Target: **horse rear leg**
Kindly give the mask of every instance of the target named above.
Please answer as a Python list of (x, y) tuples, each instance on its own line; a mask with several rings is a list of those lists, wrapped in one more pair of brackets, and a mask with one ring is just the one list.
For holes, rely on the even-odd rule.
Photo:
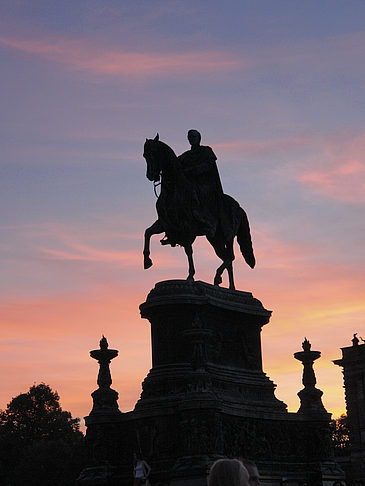
[(234, 254), (233, 245), (233, 239), (227, 243), (227, 248), (229, 263), (226, 268), (228, 273), (229, 281), (229, 287), (231, 290), (235, 290), (234, 278), (233, 271), (233, 262), (235, 258)]
[(233, 259), (230, 257), (223, 261), (222, 265), (217, 269), (216, 274), (214, 280), (214, 285), (215, 285), (219, 286), (222, 282), (222, 275), (224, 270), (226, 269), (228, 273), (229, 281), (229, 289), (234, 290), (235, 290), (234, 278), (233, 273), (233, 267), (232, 263), (234, 258)]
[(227, 269), (229, 280), (229, 289), (235, 290), (234, 280), (233, 273), (233, 267), (232, 263), (234, 259), (233, 244), (233, 240), (227, 243), (225, 243), (216, 239), (209, 239), (217, 255), (223, 262), (218, 268), (214, 279), (214, 285), (219, 286), (222, 282), (222, 275), (224, 270)]
[(153, 263), (150, 257), (150, 240), (153, 235), (162, 233), (164, 231), (162, 226), (159, 220), (156, 220), (150, 227), (145, 230), (144, 239), (144, 248), (143, 252), (144, 258), (144, 269), (147, 269), (151, 267)]
[(189, 273), (187, 279), (188, 281), (192, 281), (194, 280), (195, 270), (193, 259), (193, 253), (192, 244), (188, 244), (190, 245), (184, 246), (184, 248), (185, 252), (188, 258), (189, 268)]
[(227, 264), (226, 251), (225, 245), (221, 245), (223, 246), (217, 247), (215, 246), (214, 248), (217, 255), (222, 261), (223, 263), (217, 268), (216, 273), (214, 279), (214, 285), (219, 286), (222, 282), (222, 274), (225, 269)]
[(221, 259), (223, 263), (217, 268), (214, 280), (214, 285), (218, 286), (222, 283), (222, 279), (221, 275), (225, 268), (226, 252), (226, 247), (223, 239), (217, 236), (213, 237), (208, 237), (207, 235), (207, 238), (209, 242), (212, 246), (217, 256)]
[(227, 270), (229, 278), (229, 289), (234, 290), (235, 290), (234, 278), (233, 271), (233, 266), (232, 262), (228, 265)]

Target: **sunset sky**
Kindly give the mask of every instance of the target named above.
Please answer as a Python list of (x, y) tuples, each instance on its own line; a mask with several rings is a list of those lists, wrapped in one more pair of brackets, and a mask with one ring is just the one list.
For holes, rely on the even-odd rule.
[[(237, 289), (251, 292), (274, 314), (262, 334), (264, 370), (277, 385), (276, 396), (287, 403), (290, 411), (298, 410), (302, 368), (293, 356), (306, 336), (322, 355), (315, 368), (325, 407), (336, 417), (345, 411), (341, 369), (333, 364), (356, 331), (365, 338), (364, 312), (365, 99), (365, 3), (361, 0), (231, 0), (221, 1), (183, 0), (58, 0), (1, 0), (0, 5), (1, 118), (0, 199), (0, 272), (1, 366), (0, 409), (34, 383), (45, 382), (60, 393), (62, 407), (80, 418), (91, 412), (91, 393), (96, 387), (97, 363), (89, 357), (89, 351), (96, 348), (103, 333), (120, 354), (112, 363), (113, 388), (119, 392), (121, 411), (132, 410), (140, 394), (142, 381), (151, 366), (149, 323), (140, 318), (138, 308), (157, 281), (187, 277), (187, 264), (183, 249), (161, 247), (157, 236), (152, 243), (153, 268), (145, 271), (142, 258), (143, 232), (156, 219), (155, 198), (142, 155), (144, 140), (157, 134), (179, 154), (188, 149), (187, 130), (194, 127), (202, 133), (202, 144), (211, 146), (216, 153), (224, 190), (240, 202), (250, 220), (257, 265), (252, 271), (237, 254), (235, 269)], [(220, 262), (202, 237), (195, 244), (196, 279), (211, 282)]]

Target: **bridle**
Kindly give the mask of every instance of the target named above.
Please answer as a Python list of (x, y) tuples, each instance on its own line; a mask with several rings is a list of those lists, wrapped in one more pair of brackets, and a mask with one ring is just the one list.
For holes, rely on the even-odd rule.
[[(161, 177), (161, 172), (160, 170), (159, 177), (160, 175), (160, 179), (157, 183), (157, 181), (153, 181), (152, 180), (153, 184), (154, 193), (157, 199), (159, 196), (159, 194), (157, 192), (157, 187), (161, 185), (162, 182)], [(154, 157), (153, 157), (151, 153), (150, 152), (148, 159), (147, 158), (145, 154), (144, 155), (147, 161), (149, 159), (148, 163), (150, 164), (152, 162)], [(151, 162), (149, 162), (150, 160)]]
[[(157, 199), (159, 196), (159, 194), (157, 192), (157, 188), (160, 184), (161, 186), (161, 173), (159, 174), (160, 176), (160, 181), (156, 182), (157, 181), (153, 181), (152, 180), (153, 184), (154, 193)], [(152, 161), (153, 157), (152, 158), (150, 154), (148, 159)], [(145, 157), (147, 161), (147, 157), (145, 155)]]
[(154, 192), (157, 199), (160, 196), (157, 193), (157, 188), (160, 184), (161, 186), (161, 181), (158, 182), (154, 181), (153, 180), (153, 184)]

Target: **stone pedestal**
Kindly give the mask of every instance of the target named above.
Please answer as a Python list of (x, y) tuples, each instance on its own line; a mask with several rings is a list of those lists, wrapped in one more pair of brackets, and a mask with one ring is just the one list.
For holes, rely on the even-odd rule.
[[(175, 280), (158, 283), (140, 307), (142, 317), (148, 319), (151, 325), (152, 347), (152, 367), (142, 385), (143, 391), (133, 411), (121, 414), (117, 421), (101, 424), (88, 421), (88, 439), (91, 445), (108, 428), (113, 446), (109, 450), (109, 464), (120, 466), (108, 484), (131, 484), (133, 469), (133, 452), (141, 456), (152, 466), (151, 479), (152, 486), (205, 486), (208, 470), (213, 461), (221, 457), (239, 457), (254, 460), (257, 464), (265, 485), (280, 485), (285, 477), (292, 485), (309, 484), (324, 484), (325, 477), (331, 481), (342, 477), (333, 460), (328, 422), (330, 417), (328, 413), (299, 414), (287, 412), (286, 405), (274, 396), (275, 386), (262, 370), (261, 345), (261, 328), (269, 322), (270, 314), (251, 293), (218, 288), (205, 283)], [(100, 459), (95, 458), (95, 463), (100, 465)]]
[(117, 450), (120, 443), (120, 420), (122, 416), (117, 403), (119, 393), (111, 388), (112, 380), (109, 366), (112, 359), (118, 356), (118, 350), (108, 348), (108, 343), (104, 335), (100, 342), (100, 349), (90, 351), (90, 356), (99, 362), (99, 370), (97, 380), (98, 388), (91, 395), (93, 399), (93, 407), (89, 415), (85, 419), (85, 423), (87, 427), (86, 442), (88, 446), (91, 465), (83, 470), (76, 483), (85, 486), (101, 486), (113, 484), (117, 484), (120, 479), (121, 470), (119, 465), (120, 461)]
[(263, 413), (280, 414), (286, 411), (286, 405), (274, 396), (275, 385), (267, 378), (262, 369), (261, 344), (260, 336), (262, 326), (268, 323), (271, 312), (264, 309), (261, 303), (248, 292), (240, 292), (223, 289), (201, 282), (189, 284), (185, 281), (178, 280), (158, 283), (150, 293), (145, 303), (140, 306), (141, 316), (151, 322), (152, 344), (152, 368), (143, 383), (143, 392), (135, 410), (152, 410), (156, 407), (170, 407), (175, 403), (181, 404), (187, 401), (191, 404), (204, 401), (236, 414), (245, 411), (256, 416)]

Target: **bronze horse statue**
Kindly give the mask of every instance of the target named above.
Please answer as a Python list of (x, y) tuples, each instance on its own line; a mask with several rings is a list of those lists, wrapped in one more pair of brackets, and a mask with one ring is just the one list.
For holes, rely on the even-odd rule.
[(196, 216), (196, 195), (192, 186), (184, 174), (179, 159), (171, 148), (166, 144), (160, 141), (158, 133), (155, 139), (146, 139), (143, 155), (147, 163), (147, 178), (156, 184), (161, 181), (161, 191), (156, 204), (158, 219), (150, 227), (145, 230), (144, 251), (144, 268), (148, 269), (153, 265), (150, 256), (150, 240), (153, 234), (166, 233), (167, 240), (161, 240), (161, 244), (179, 245), (183, 247), (188, 258), (189, 268), (187, 280), (194, 280), (195, 270), (194, 266), (192, 245), (197, 236), (205, 236), (213, 247), (217, 255), (223, 262), (216, 271), (213, 285), (219, 285), (222, 281), (222, 273), (226, 269), (228, 273), (230, 289), (235, 289), (232, 263), (235, 258), (233, 248), (234, 237), (236, 237), (242, 254), (246, 262), (253, 269), (255, 265), (255, 259), (252, 246), (249, 223), (245, 212), (234, 199), (224, 193), (215, 228), (215, 234), (209, 234)]

